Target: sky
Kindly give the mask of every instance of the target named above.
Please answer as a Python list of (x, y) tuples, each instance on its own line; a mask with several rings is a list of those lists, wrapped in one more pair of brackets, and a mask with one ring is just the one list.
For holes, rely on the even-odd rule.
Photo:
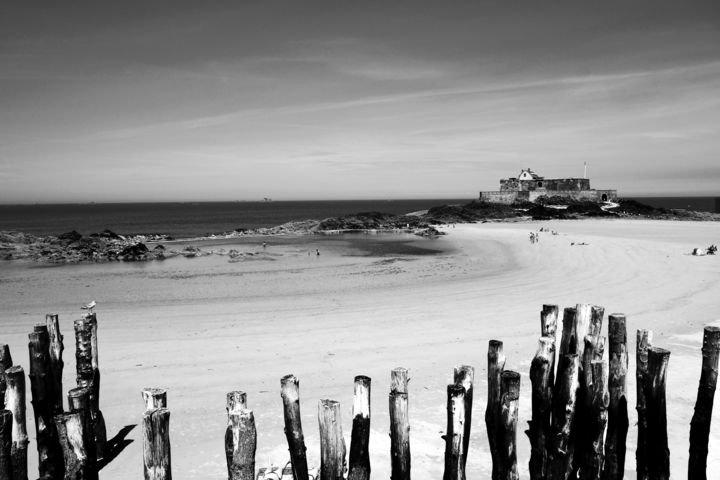
[(0, 2), (0, 203), (244, 200), (389, 198), (476, 198), (479, 190), (498, 190), (500, 180), (529, 167), (545, 177), (582, 177), (585, 162), (593, 188), (617, 188), (620, 195), (720, 195), (720, 2), (611, 1), (599, 2), (557, 1), (251, 1), (143, 0), (62, 2), (25, 0)]

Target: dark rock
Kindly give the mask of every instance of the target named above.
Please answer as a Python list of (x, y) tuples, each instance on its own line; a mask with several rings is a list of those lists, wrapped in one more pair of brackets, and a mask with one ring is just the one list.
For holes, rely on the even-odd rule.
[(57, 237), (60, 241), (61, 240), (69, 242), (73, 242), (77, 241), (82, 238), (82, 235), (78, 232), (74, 230), (72, 231), (61, 234)]
[(108, 239), (119, 240), (123, 238), (123, 237), (108, 229), (106, 229), (99, 233), (94, 233), (89, 236), (94, 237), (96, 237)]
[(126, 259), (138, 259), (143, 256), (149, 251), (147, 247), (142, 243), (138, 243), (131, 245), (127, 246), (120, 251), (119, 256), (123, 257)]
[(594, 202), (578, 202), (568, 206), (568, 207), (565, 211), (569, 214), (577, 214), (589, 217), (609, 217), (616, 216), (614, 213), (603, 210), (600, 205)]

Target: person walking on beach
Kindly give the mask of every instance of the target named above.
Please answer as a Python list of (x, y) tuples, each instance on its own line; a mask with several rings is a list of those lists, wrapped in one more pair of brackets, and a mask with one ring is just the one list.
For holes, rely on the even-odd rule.
[(316, 256), (320, 256), (320, 254), (319, 249), (316, 249)]

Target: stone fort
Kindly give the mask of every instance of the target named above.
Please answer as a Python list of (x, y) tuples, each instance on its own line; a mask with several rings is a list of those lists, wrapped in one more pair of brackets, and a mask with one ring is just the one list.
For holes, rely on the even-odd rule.
[(480, 192), (479, 200), (494, 203), (511, 204), (517, 201), (524, 201), (535, 202), (540, 196), (551, 197), (555, 196), (566, 197), (573, 200), (598, 202), (613, 201), (617, 199), (617, 190), (598, 190), (590, 188), (590, 180), (586, 178), (557, 178), (551, 179), (540, 176), (528, 168), (521, 171), (517, 178), (500, 179), (500, 191), (486, 191)]

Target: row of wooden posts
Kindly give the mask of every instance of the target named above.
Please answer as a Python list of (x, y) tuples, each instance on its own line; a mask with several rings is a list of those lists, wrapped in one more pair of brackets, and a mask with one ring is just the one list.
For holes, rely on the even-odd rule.
[[(40, 480), (73, 479), (98, 479), (98, 467), (106, 455), (106, 432), (104, 419), (99, 407), (100, 377), (97, 346), (97, 319), (94, 313), (89, 313), (74, 322), (76, 346), (76, 387), (67, 391), (68, 411), (64, 409), (62, 374), (64, 365), (63, 359), (64, 343), (60, 332), (58, 315), (46, 315), (46, 324), (37, 324), (29, 335), (29, 375), (35, 426), (39, 476)], [(0, 344), (0, 397), (3, 401), (3, 408), (0, 412), (0, 480), (28, 480), (27, 451), (29, 442), (26, 424), (26, 393), (25, 372), (21, 365), (14, 365), (8, 344)]]
[[(532, 449), (529, 464), (530, 480), (583, 479), (622, 480), (625, 471), (626, 437), (629, 428), (627, 394), (628, 357), (626, 322), (624, 314), (609, 315), (607, 340), (601, 333), (605, 309), (585, 304), (563, 310), (561, 329), (558, 333), (559, 307), (545, 304), (540, 314), (541, 333), (539, 347), (530, 365), (532, 412), (527, 432)], [(97, 347), (97, 319), (93, 312), (74, 322), (76, 345), (77, 386), (68, 392), (68, 411), (64, 412), (62, 378), (64, 346), (57, 315), (50, 315), (29, 334), (30, 380), (35, 420), (40, 479), (96, 480), (99, 469), (108, 459), (105, 425), (99, 406), (100, 377)], [(665, 382), (670, 352), (652, 345), (652, 332), (638, 329), (636, 359), (638, 434), (636, 457), (637, 478), (643, 480), (669, 479), (670, 471), (666, 413)], [(342, 433), (339, 402), (321, 399), (318, 408), (321, 460), (318, 478), (329, 480), (363, 480), (369, 480), (370, 393), (371, 379), (363, 375), (355, 378), (351, 442), (348, 456)], [(488, 350), (488, 393), (485, 422), (492, 457), (492, 480), (518, 480), (516, 451), (520, 374), (506, 369), (502, 341), (490, 340)], [(8, 346), (0, 344), (0, 392), (5, 408), (0, 413), (0, 480), (27, 480), (27, 436), (25, 416), (25, 375), (22, 367), (13, 364)], [(465, 480), (472, 419), (474, 367), (465, 365), (455, 368), (453, 383), (447, 386), (447, 420), (444, 480)], [(690, 433), (689, 480), (705, 480), (710, 426), (720, 353), (720, 328), (705, 327), (700, 382)], [(253, 412), (247, 408), (247, 396), (243, 391), (228, 392), (226, 402), (228, 417), (225, 444), (229, 480), (250, 480), (255, 478), (256, 433)], [(172, 480), (167, 395), (165, 389), (151, 388), (141, 391), (146, 405), (143, 421), (144, 477), (149, 480)], [(392, 480), (410, 480), (411, 467), (407, 369), (398, 367), (391, 372), (389, 400)], [(311, 480), (300, 414), (299, 380), (289, 374), (280, 380), (286, 435), (294, 480)]]
[[(557, 341), (559, 309), (557, 305), (544, 305), (540, 315), (541, 333), (538, 350), (531, 363), (532, 414), (527, 433), (531, 446), (529, 470), (531, 480), (618, 480), (624, 478), (626, 458), (626, 439), (629, 426), (627, 394), (628, 357), (626, 319), (622, 313), (609, 315), (607, 340), (601, 333), (605, 308), (583, 304), (563, 311), (559, 345)], [(670, 352), (652, 345), (652, 331), (637, 330), (637, 392), (638, 440), (636, 455), (637, 479), (642, 480), (665, 480), (670, 478), (670, 457), (667, 432), (665, 384)], [(340, 416), (340, 404), (332, 400), (320, 400), (318, 412), (321, 456), (319, 479), (327, 480), (350, 480), (368, 480), (370, 476), (369, 442), (370, 426), (370, 378), (358, 375), (355, 379), (351, 441), (347, 465)], [(488, 393), (485, 421), (492, 460), (492, 480), (518, 480), (516, 437), (521, 374), (506, 369), (502, 341), (490, 340), (488, 350)], [(447, 387), (447, 421), (443, 480), (465, 480), (472, 419), (474, 368), (463, 364), (454, 370), (454, 382)], [(720, 352), (720, 328), (706, 327), (704, 331), (701, 376), (694, 416), (691, 423), (688, 474), (690, 480), (705, 480), (710, 425)], [(227, 393), (228, 422), (225, 443), (229, 480), (252, 480), (255, 475), (256, 433), (253, 412), (247, 409), (246, 393), (238, 391)], [(159, 389), (148, 389), (143, 392), (147, 405), (144, 420), (145, 479), (171, 480), (169, 426), (166, 391)], [(411, 465), (408, 405), (408, 371), (402, 367), (391, 371), (389, 403), (391, 448), (391, 480), (410, 480)], [(294, 375), (281, 378), (285, 428), (294, 480), (309, 480), (306, 450), (300, 416), (299, 381)]]

